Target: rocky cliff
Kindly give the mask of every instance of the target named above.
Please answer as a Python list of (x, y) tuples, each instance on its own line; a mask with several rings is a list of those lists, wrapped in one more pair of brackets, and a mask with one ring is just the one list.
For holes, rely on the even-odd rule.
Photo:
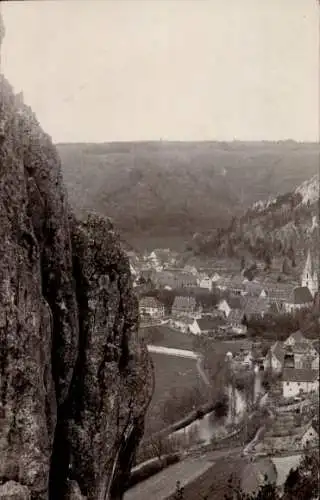
[(41, 129), (33, 113), (13, 91), (9, 83), (1, 75), (0, 86), (0, 374), (0, 499), (31, 500), (86, 499), (91, 500), (121, 499), (135, 451), (143, 432), (145, 412), (152, 394), (152, 368), (145, 348), (139, 343), (137, 335), (138, 317), (137, 301), (132, 291), (129, 263), (121, 248), (119, 239), (110, 222), (95, 214), (78, 224), (69, 207), (62, 181), (59, 157), (50, 139)]
[(196, 235), (191, 245), (194, 250), (199, 253), (215, 254), (221, 256), (238, 257), (248, 255), (257, 259), (264, 260), (280, 257), (287, 257), (291, 262), (304, 262), (309, 249), (316, 257), (318, 253), (319, 243), (319, 175), (316, 175), (305, 181), (293, 191), (268, 200), (256, 202), (241, 216), (233, 218), (229, 227), (219, 230), (213, 231), (207, 235)]

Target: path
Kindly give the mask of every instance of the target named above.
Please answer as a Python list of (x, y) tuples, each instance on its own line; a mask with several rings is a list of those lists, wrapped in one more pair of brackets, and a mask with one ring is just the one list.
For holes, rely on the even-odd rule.
[(190, 350), (186, 350), (171, 348), (160, 346), (152, 345), (148, 345), (147, 348), (149, 352), (154, 353), (163, 354), (178, 357), (182, 357), (196, 360), (199, 358), (199, 354), (195, 352)]
[(126, 492), (124, 496), (124, 500), (165, 500), (175, 491), (177, 481), (180, 481), (182, 486), (192, 482), (214, 465), (215, 461), (225, 456), (230, 456), (235, 454), (240, 455), (240, 449), (237, 448), (229, 450), (221, 450), (214, 452), (205, 453), (199, 457), (190, 457), (180, 462), (169, 467), (148, 479), (138, 484)]

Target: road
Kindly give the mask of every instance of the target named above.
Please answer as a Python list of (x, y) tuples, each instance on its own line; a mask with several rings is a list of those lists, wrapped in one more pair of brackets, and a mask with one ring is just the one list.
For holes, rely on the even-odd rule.
[(229, 450), (220, 450), (204, 453), (200, 456), (187, 458), (179, 463), (173, 465), (155, 475), (143, 482), (138, 484), (126, 492), (124, 496), (124, 500), (165, 500), (175, 491), (177, 481), (180, 481), (181, 485), (184, 486), (198, 478), (202, 474), (212, 467), (217, 460), (226, 456), (238, 455), (239, 456), (241, 452), (241, 448), (236, 448)]

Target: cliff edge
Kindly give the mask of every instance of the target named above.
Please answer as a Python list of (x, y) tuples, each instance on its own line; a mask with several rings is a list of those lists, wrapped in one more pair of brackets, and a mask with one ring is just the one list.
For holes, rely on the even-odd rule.
[(4, 77), (0, 76), (0, 364), (0, 500), (74, 500), (78, 499), (97, 500), (121, 499), (137, 445), (143, 434), (144, 416), (152, 394), (152, 368), (146, 349), (138, 340), (138, 305), (132, 290), (129, 263), (121, 248), (119, 239), (111, 223), (101, 216), (92, 213), (85, 222), (78, 222), (70, 210), (62, 180), (59, 158), (50, 138), (42, 130), (32, 112), (14, 92)]

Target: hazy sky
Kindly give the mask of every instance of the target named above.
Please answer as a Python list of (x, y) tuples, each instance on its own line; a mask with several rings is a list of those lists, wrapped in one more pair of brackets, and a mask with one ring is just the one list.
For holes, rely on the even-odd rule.
[(1, 5), (6, 31), (2, 54), (2, 70), (17, 91), (23, 90), (26, 102), (32, 106), (42, 125), (55, 141), (99, 141), (167, 139), (172, 140), (277, 140), (290, 138), (301, 141), (319, 139), (319, 39), (318, 4), (315, 0), (64, 0), (7, 2)]

